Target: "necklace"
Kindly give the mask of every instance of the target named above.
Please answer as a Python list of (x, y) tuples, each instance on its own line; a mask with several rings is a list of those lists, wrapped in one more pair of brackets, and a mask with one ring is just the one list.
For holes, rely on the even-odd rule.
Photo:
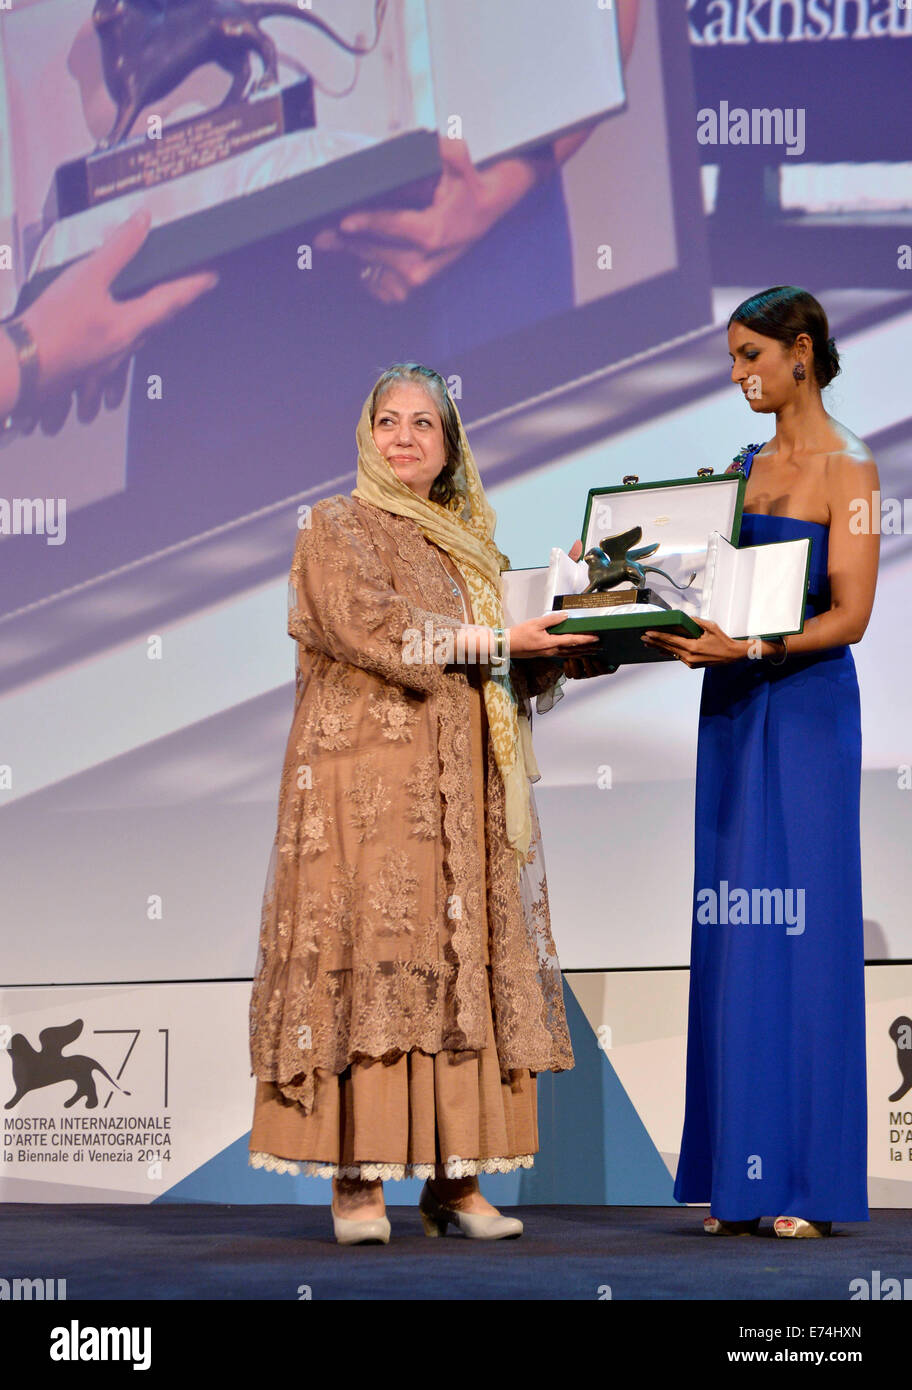
[(462, 605), (464, 622), (468, 623), (469, 619), (464, 596), (461, 589), (447, 569), (443, 562), (439, 549), (435, 547), (433, 552), (436, 554), (441, 567), (450, 585), (455, 596), (459, 598)]

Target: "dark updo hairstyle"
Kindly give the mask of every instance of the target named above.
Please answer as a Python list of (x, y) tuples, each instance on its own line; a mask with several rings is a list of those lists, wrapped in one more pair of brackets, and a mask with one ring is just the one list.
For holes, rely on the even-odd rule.
[(791, 349), (800, 333), (808, 334), (812, 340), (814, 374), (820, 389), (825, 388), (840, 371), (840, 361), (834, 339), (830, 337), (827, 316), (817, 299), (807, 291), (793, 286), (777, 286), (759, 293), (741, 303), (732, 313), (728, 324), (737, 323), (762, 335), (780, 341)]
[(431, 485), (430, 500), (450, 509), (461, 509), (463, 500), (456, 486), (456, 473), (463, 461), (461, 447), (458, 415), (444, 380), (434, 369), (413, 362), (394, 364), (383, 373), (374, 387), (370, 404), (370, 417), (372, 427), (381, 398), (398, 382), (413, 382), (425, 388), (436, 405), (441, 418), (444, 439), (445, 455), (444, 466)]

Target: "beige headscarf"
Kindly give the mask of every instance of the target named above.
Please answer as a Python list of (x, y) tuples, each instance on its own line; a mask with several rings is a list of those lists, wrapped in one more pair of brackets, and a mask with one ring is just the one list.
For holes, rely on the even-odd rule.
[[(395, 514), (414, 519), (427, 539), (447, 551), (467, 583), (476, 623), (496, 628), (504, 626), (500, 573), (511, 566), (494, 542), (496, 515), (487, 498), (456, 407), (462, 460), (454, 479), (459, 498), (450, 508), (421, 497), (402, 482), (376, 446), (371, 430), (371, 393), (365, 402), (356, 432), (358, 448), (357, 483), (352, 495)], [(532, 748), (528, 719), (518, 704), (506, 667), (492, 667), (483, 687), (486, 713), (497, 765), (504, 782), (507, 838), (517, 854), (517, 868), (525, 862), (531, 839), (529, 780), (540, 776)]]

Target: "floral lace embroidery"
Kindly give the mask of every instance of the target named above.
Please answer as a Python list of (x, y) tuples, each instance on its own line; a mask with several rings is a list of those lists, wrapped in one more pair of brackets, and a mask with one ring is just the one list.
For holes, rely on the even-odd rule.
[(440, 832), (440, 796), (437, 759), (430, 755), (419, 760), (412, 775), (404, 784), (410, 799), (407, 815), (413, 823), (412, 835), (428, 839), (437, 838)]
[(355, 762), (353, 785), (345, 790), (345, 796), (353, 804), (348, 823), (358, 832), (358, 841), (362, 844), (375, 838), (382, 813), (390, 808), (391, 802), (386, 785), (377, 767), (376, 760), (370, 755), (365, 755)]
[(356, 867), (351, 864), (339, 864), (331, 882), (329, 906), (323, 923), (327, 931), (340, 948), (352, 948), (354, 938), (354, 921), (358, 904), (358, 879)]
[(411, 932), (416, 911), (416, 899), (418, 880), (408, 855), (400, 850), (388, 856), (372, 888), (371, 905), (385, 920), (381, 930), (388, 933)]
[(304, 855), (314, 855), (326, 851), (329, 847), (328, 834), (334, 822), (334, 818), (329, 814), (327, 801), (324, 795), (311, 791), (302, 798), (302, 812), (300, 822), (300, 836), (299, 840), (300, 852)]
[(395, 687), (391, 686), (381, 694), (370, 694), (368, 707), (370, 715), (380, 723), (383, 737), (389, 740), (411, 741), (412, 736), (412, 728), (417, 722), (417, 713), (409, 704), (405, 696)]
[(319, 891), (303, 889), (299, 894), (296, 905), (298, 928), (295, 935), (291, 954), (299, 958), (306, 959), (318, 954), (317, 934), (318, 926), (325, 912), (325, 899)]
[[(295, 1176), (314, 1176), (324, 1178), (344, 1177), (372, 1181), (403, 1180), (407, 1178), (431, 1179), (435, 1177), (437, 1166), (433, 1163), (364, 1163), (341, 1166), (334, 1163), (306, 1160), (289, 1160), (261, 1151), (251, 1151), (247, 1164), (254, 1168)], [(445, 1164), (445, 1176), (449, 1179), (489, 1173), (505, 1173), (520, 1168), (526, 1169), (534, 1167), (534, 1154), (516, 1156), (469, 1159), (449, 1158)]]
[(356, 692), (345, 678), (346, 673), (342, 672), (328, 673), (328, 677), (322, 685), (319, 702), (312, 717), (312, 730), (315, 741), (321, 749), (336, 750), (352, 746), (349, 733), (355, 722), (354, 717), (349, 708), (356, 698)]

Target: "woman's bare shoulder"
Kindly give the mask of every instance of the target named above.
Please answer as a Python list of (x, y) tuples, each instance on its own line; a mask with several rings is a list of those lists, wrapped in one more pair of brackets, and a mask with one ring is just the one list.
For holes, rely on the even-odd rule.
[(828, 501), (831, 516), (842, 509), (847, 497), (852, 499), (869, 496), (879, 488), (879, 475), (872, 452), (864, 442), (850, 430), (834, 421), (834, 431), (837, 435), (836, 446), (822, 456), (823, 485)]
[(835, 447), (825, 455), (828, 464), (841, 469), (861, 468), (874, 462), (873, 455), (865, 442), (844, 425), (832, 419)]

